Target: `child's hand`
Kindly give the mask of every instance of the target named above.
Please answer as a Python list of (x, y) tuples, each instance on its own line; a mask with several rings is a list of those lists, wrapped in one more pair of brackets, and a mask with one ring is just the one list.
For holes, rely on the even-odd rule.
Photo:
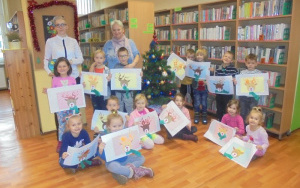
[(162, 104), (162, 109), (164, 109), (168, 106), (165, 104), (163, 106)]
[(53, 77), (54, 75), (51, 71), (48, 75), (48, 76)]
[(103, 142), (100, 143), (98, 149), (99, 147), (99, 153), (102, 154), (106, 144)]
[(237, 81), (234, 77), (233, 80), (234, 85), (237, 85)]
[(65, 152), (62, 154), (62, 159), (64, 159), (68, 157), (69, 155), (69, 153)]
[(82, 82), (83, 87), (85, 88), (86, 86), (85, 82)]
[(110, 81), (112, 76), (112, 74), (110, 72), (106, 78), (107, 78), (107, 81)]
[(141, 77), (143, 77), (143, 71), (141, 71), (140, 74)]
[(235, 137), (236, 137), (242, 140), (242, 136), (236, 134)]
[(212, 73), (213, 72), (215, 71), (214, 67), (210, 67), (209, 69)]
[(238, 131), (239, 131), (239, 128), (235, 127), (235, 130)]
[(261, 145), (257, 145), (256, 148), (259, 150), (263, 150), (263, 147)]
[(47, 94), (47, 89), (49, 88), (43, 88), (42, 92), (43, 94)]
[(99, 133), (100, 131), (98, 127), (95, 127), (94, 130), (95, 133)]

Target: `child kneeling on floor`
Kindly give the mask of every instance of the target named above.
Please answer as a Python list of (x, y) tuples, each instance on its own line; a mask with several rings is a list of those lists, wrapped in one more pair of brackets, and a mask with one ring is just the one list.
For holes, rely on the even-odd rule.
[[(128, 179), (133, 178), (137, 180), (138, 179), (142, 177), (147, 176), (153, 178), (154, 174), (151, 168), (146, 168), (148, 167), (140, 166), (144, 163), (145, 159), (144, 156), (140, 155), (141, 156), (135, 155), (129, 155), (124, 157), (108, 162), (105, 163), (107, 170), (111, 172), (114, 179), (116, 179), (119, 183), (123, 185), (127, 183)], [(108, 115), (107, 120), (107, 132), (105, 133), (109, 133), (116, 132), (123, 129), (123, 119), (121, 115), (117, 114), (117, 112), (113, 112), (112, 114)], [(105, 152), (104, 153), (105, 143), (101, 142), (99, 146), (99, 153), (101, 158), (106, 161)]]

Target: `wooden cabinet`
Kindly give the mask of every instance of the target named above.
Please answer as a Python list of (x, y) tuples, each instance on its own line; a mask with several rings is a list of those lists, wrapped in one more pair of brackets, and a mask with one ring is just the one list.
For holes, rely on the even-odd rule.
[[(79, 23), (80, 45), (85, 60), (83, 65), (86, 70), (90, 65), (93, 61), (93, 52), (98, 49), (102, 49), (106, 41), (111, 39), (112, 37), (110, 25), (110, 22), (116, 19), (123, 21), (126, 36), (134, 41), (141, 55), (141, 57), (144, 52), (149, 50), (149, 45), (152, 39), (153, 33), (148, 31), (149, 25), (153, 24), (154, 10), (154, 6), (152, 2), (134, 1), (129, 1), (117, 5), (93, 12), (79, 17)], [(141, 67), (142, 65), (142, 57), (140, 59), (140, 63), (136, 66)]]
[(27, 49), (19, 49), (15, 50), (4, 50), (4, 56), (5, 66), (9, 76), (10, 92), (12, 103), (14, 115), (14, 119), (17, 133), (19, 138), (28, 138), (40, 135), (40, 129), (38, 115), (36, 97), (34, 84), (33, 79), (32, 66), (30, 60), (29, 53)]
[[(161, 28), (169, 29), (171, 41), (161, 42), (161, 46), (167, 43), (174, 52), (183, 57), (185, 57), (186, 45), (190, 45), (188, 48), (195, 46), (196, 49), (205, 46), (208, 50), (208, 60), (217, 65), (222, 63), (221, 58), (226, 51), (234, 51), (236, 60), (234, 65), (240, 69), (246, 68), (244, 64), (244, 56), (252, 52), (259, 56), (260, 63), (257, 68), (263, 71), (279, 72), (281, 75), (281, 80), (279, 85), (270, 87), (270, 92), (276, 94), (275, 106), (271, 108), (269, 107), (263, 107), (264, 111), (271, 111), (275, 113), (273, 127), (266, 130), (277, 135), (280, 140), (285, 133), (289, 133), (290, 129), (294, 104), (296, 83), (299, 65), (300, 37), (296, 37), (299, 29), (300, 17), (300, 1), (292, 0), (226, 0), (217, 2), (197, 5), (178, 9), (161, 11), (155, 12), (155, 19), (158, 20), (164, 16), (170, 14), (170, 25), (164, 25), (156, 24), (156, 29), (158, 33)], [(197, 40), (188, 39), (179, 41), (172, 39), (176, 38), (177, 32), (172, 32), (177, 28), (183, 30), (192, 28), (193, 24), (197, 25), (199, 35)], [(266, 59), (264, 53), (262, 59), (260, 52), (274, 53), (277, 49), (285, 49), (285, 56), (281, 62), (277, 62), (276, 58)], [(187, 17), (190, 11), (196, 13), (198, 9), (199, 19), (194, 21)], [(177, 19), (182, 19), (184, 22), (176, 23)]]

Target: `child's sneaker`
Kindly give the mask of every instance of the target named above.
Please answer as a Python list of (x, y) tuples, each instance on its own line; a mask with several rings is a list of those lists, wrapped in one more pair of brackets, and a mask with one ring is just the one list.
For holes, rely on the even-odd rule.
[(195, 126), (191, 126), (191, 133), (193, 133), (197, 132), (197, 127)]
[(153, 170), (151, 168), (143, 167), (145, 166), (136, 167), (132, 164), (130, 163), (126, 165), (131, 168), (133, 170), (134, 174), (133, 173), (133, 178), (136, 180), (142, 177), (146, 176), (147, 177), (151, 177), (151, 179), (154, 175)]
[(194, 115), (194, 123), (197, 124), (199, 123), (200, 116), (199, 112), (195, 112)]
[(202, 116), (202, 124), (206, 125), (207, 123), (207, 113), (203, 113)]
[(126, 176), (118, 174), (112, 173), (113, 178), (114, 178), (119, 184), (124, 185), (127, 183), (128, 179)]
[(198, 141), (198, 137), (195, 135), (193, 135), (183, 134), (183, 140), (191, 140), (195, 142), (197, 142)]
[(88, 166), (100, 166), (102, 163), (100, 159), (95, 158), (91, 160), (92, 164)]
[(57, 144), (56, 152), (59, 153), (60, 151), (60, 149), (62, 145), (62, 141), (58, 141), (58, 146)]

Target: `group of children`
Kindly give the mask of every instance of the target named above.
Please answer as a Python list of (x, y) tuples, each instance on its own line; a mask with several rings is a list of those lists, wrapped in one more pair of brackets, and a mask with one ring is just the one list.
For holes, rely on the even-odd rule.
[[(247, 98), (240, 100), (232, 100), (232, 95), (216, 95), (217, 103), (218, 119), (228, 125), (236, 128), (238, 137), (246, 141), (250, 140), (257, 145), (257, 156), (262, 156), (265, 152), (268, 146), (268, 137), (266, 132), (261, 126), (263, 119), (261, 108), (255, 107), (249, 112), (248, 119), (249, 124), (246, 128), (247, 135), (243, 136), (245, 132), (244, 125), (244, 119), (239, 116), (240, 103), (243, 109), (241, 109), (241, 115), (248, 114), (249, 110), (244, 107), (256, 106), (257, 102)], [(135, 126), (135, 119), (150, 112), (152, 109), (147, 108), (147, 98), (142, 94), (137, 94), (133, 102), (133, 93), (129, 92), (129, 96), (125, 95), (125, 91), (116, 91), (115, 96), (111, 95), (108, 99), (105, 107), (105, 97), (92, 95), (92, 101), (94, 110), (107, 110), (113, 113), (107, 116), (106, 130), (100, 134), (107, 134), (121, 130), (125, 127)], [(62, 146), (59, 149), (59, 164), (64, 168), (70, 168), (75, 172), (78, 166), (64, 166), (63, 161), (68, 156), (67, 149), (68, 146), (75, 147), (80, 147), (91, 142), (87, 132), (82, 127), (81, 119), (79, 115), (71, 111), (58, 112), (59, 122), (59, 140)], [(131, 178), (138, 179), (145, 176), (150, 177), (154, 176), (153, 169), (142, 166), (145, 160), (144, 156), (134, 155), (130, 155), (119, 159), (105, 163), (107, 169), (120, 184), (125, 184)], [(198, 125), (200, 117), (200, 112), (202, 112), (202, 120), (203, 124), (207, 124), (207, 98), (208, 92), (206, 86), (205, 81), (186, 78), (187, 82), (181, 86), (183, 91), (190, 85), (192, 85), (194, 102), (194, 123)], [(75, 80), (70, 77), (72, 70), (69, 61), (65, 58), (58, 58), (54, 67), (54, 75), (52, 87), (59, 87), (76, 84)], [(222, 76), (232, 75), (233, 77), (239, 72), (231, 64), (233, 57), (232, 52), (226, 52), (223, 58), (223, 63), (221, 68), (216, 70), (211, 69), (210, 72), (214, 71), (215, 75)], [(104, 73), (108, 74), (107, 79), (110, 80), (111, 76), (107, 67), (103, 64), (105, 60), (105, 55), (103, 51), (97, 50), (94, 55), (95, 62), (91, 65), (90, 72)], [(173, 137), (168, 134), (167, 138), (178, 138), (186, 140), (198, 141), (198, 137), (194, 134), (198, 129), (190, 123), (183, 129)], [(155, 133), (141, 137), (141, 144), (144, 149), (152, 149), (155, 144), (163, 144), (165, 138)], [(185, 99), (184, 95), (177, 93), (174, 98), (174, 102), (188, 119), (191, 119), (188, 109), (184, 107)], [(121, 48), (117, 51), (120, 62), (114, 68), (125, 68), (128, 63), (128, 50), (125, 48)], [(246, 65), (248, 69), (243, 73), (247, 74), (252, 73), (257, 73), (256, 66), (256, 56), (248, 55), (246, 61)], [(205, 49), (199, 49), (196, 53), (196, 61), (203, 62), (207, 54)], [(104, 149), (106, 144), (100, 140), (98, 156), (106, 161)], [(86, 160), (87, 166), (101, 165), (101, 161), (97, 158)], [(126, 111), (131, 116), (127, 117), (127, 123), (123, 122), (123, 118), (116, 111)], [(187, 57), (194, 61), (195, 52), (189, 49)], [(94, 133), (99, 134), (99, 130)], [(227, 115), (225, 113), (227, 107)], [(202, 108), (200, 111), (200, 104)]]

